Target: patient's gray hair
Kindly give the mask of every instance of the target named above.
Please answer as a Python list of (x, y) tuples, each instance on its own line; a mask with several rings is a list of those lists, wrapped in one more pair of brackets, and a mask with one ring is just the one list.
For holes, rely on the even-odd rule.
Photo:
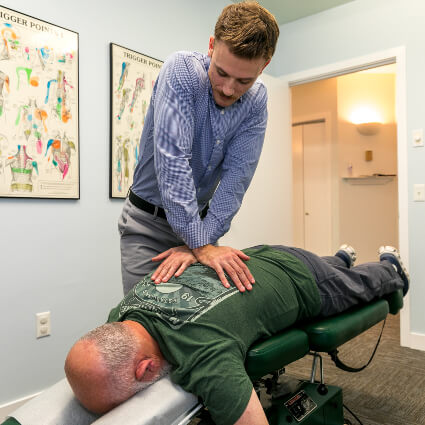
[(111, 322), (103, 325), (89, 332), (79, 340), (93, 342), (100, 355), (101, 360), (108, 372), (108, 389), (113, 402), (121, 402), (124, 396), (128, 398), (146, 386), (146, 383), (137, 381), (135, 378), (134, 368), (137, 350), (139, 343), (132, 332), (120, 322)]

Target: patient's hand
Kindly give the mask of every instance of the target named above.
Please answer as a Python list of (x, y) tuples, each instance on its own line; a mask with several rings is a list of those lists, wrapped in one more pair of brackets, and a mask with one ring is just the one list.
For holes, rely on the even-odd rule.
[(157, 284), (168, 281), (173, 276), (179, 277), (187, 267), (198, 261), (190, 249), (185, 245), (169, 249), (152, 258), (152, 261), (162, 261), (151, 277), (152, 280)]
[(230, 247), (219, 247), (211, 245), (206, 245), (192, 250), (199, 262), (212, 268), (216, 271), (218, 276), (222, 283), (227, 288), (231, 287), (226, 277), (224, 271), (229, 275), (236, 286), (241, 292), (252, 289), (252, 284), (256, 282), (244, 261), (249, 260), (249, 256), (238, 250)]

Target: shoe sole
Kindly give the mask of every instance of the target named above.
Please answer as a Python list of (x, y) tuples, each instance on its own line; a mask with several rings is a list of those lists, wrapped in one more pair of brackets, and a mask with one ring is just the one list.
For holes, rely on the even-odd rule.
[[(381, 246), (378, 251), (380, 261), (382, 260), (386, 260), (385, 255), (387, 255), (391, 256), (397, 260), (398, 266), (399, 266), (407, 281), (407, 286), (411, 285), (410, 284), (410, 277), (408, 272), (402, 261), (400, 254), (396, 248), (391, 246)], [(404, 280), (403, 276), (399, 273), (398, 273), (403, 280), (404, 282)]]
[(351, 262), (351, 266), (353, 266), (357, 258), (357, 254), (354, 248), (351, 246), (347, 244), (344, 244), (339, 247), (338, 251), (342, 251), (349, 256)]

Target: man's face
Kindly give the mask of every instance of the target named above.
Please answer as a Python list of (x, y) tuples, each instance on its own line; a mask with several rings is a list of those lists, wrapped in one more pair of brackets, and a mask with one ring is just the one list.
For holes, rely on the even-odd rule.
[(238, 57), (232, 53), (224, 42), (220, 41), (215, 41), (212, 36), (210, 39), (208, 55), (211, 59), (210, 67), (208, 73), (212, 88), (214, 100), (216, 104), (222, 107), (228, 107), (234, 103), (245, 93), (249, 90), (268, 63), (264, 58), (247, 59)]

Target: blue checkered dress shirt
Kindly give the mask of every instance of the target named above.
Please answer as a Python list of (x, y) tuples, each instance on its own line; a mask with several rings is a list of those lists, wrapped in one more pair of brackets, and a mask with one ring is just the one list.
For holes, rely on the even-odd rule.
[[(145, 122), (140, 144), (139, 162), (135, 170), (132, 190), (140, 197), (153, 204), (164, 208), (169, 223), (175, 232), (191, 249), (215, 242), (229, 230), (231, 221), (239, 209), (244, 195), (251, 181), (261, 153), (267, 121), (267, 90), (259, 79), (236, 103), (224, 109), (215, 104), (208, 75), (210, 57), (199, 53), (177, 52), (167, 59), (155, 84)], [(207, 215), (202, 221), (198, 214), (210, 200), (210, 207)]]

